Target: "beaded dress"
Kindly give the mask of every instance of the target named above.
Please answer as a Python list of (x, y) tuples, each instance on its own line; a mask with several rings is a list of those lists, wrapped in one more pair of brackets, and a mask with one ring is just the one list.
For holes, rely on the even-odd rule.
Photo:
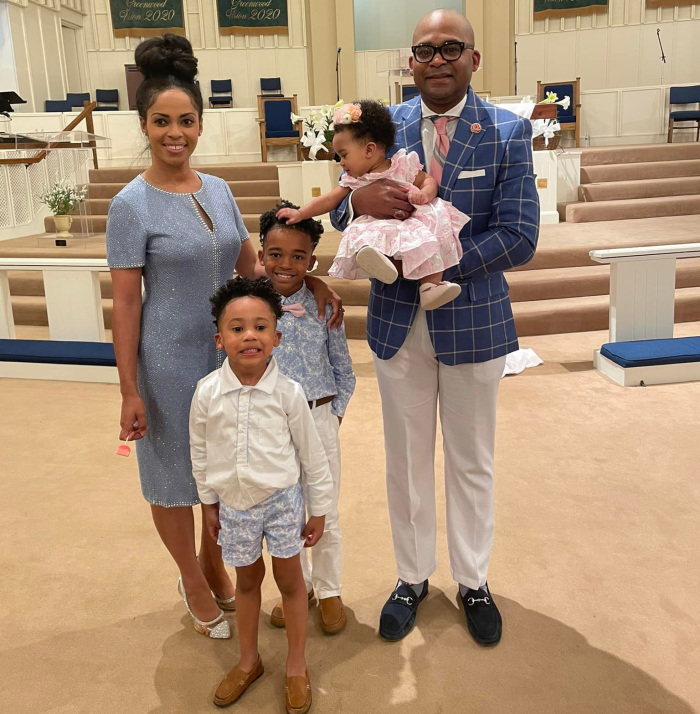
[[(119, 192), (110, 205), (106, 231), (107, 259), (111, 269), (143, 268), (144, 291), (137, 368), (138, 390), (145, 403), (148, 430), (144, 438), (135, 443), (143, 495), (149, 503), (162, 506), (191, 506), (199, 503), (190, 460), (188, 421), (191, 401), (198, 381), (222, 364), (224, 353), (216, 350), (214, 339), (215, 332), (209, 299), (220, 285), (233, 276), (241, 245), (248, 237), (241, 214), (225, 181), (210, 175), (198, 174), (203, 184), (196, 193), (172, 193), (155, 188), (139, 175)], [(212, 222), (213, 231), (209, 230), (197, 207), (198, 202)]]

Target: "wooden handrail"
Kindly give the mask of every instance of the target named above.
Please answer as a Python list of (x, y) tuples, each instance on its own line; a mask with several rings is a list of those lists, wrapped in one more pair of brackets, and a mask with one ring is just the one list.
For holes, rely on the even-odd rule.
[[(53, 148), (64, 148), (68, 145), (67, 142), (49, 142), (47, 147), (34, 157), (30, 158), (22, 158), (0, 159), (0, 165), (12, 165), (23, 164), (27, 166), (38, 163), (44, 159)], [(88, 133), (94, 134), (94, 125), (92, 113), (97, 106), (96, 102), (85, 101), (83, 109), (80, 114), (69, 123), (62, 131), (70, 131), (76, 127), (81, 121), (85, 120)], [(88, 145), (92, 148), (94, 168), (99, 168), (97, 156), (96, 145), (94, 141), (90, 141)]]

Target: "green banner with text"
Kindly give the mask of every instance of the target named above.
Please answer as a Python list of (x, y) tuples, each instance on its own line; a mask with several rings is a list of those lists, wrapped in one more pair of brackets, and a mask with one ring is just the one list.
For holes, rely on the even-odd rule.
[(288, 21), (287, 0), (217, 0), (218, 18), (221, 35), (240, 34), (279, 34), (288, 32)]
[(534, 0), (534, 19), (556, 18), (568, 16), (575, 16), (607, 11), (608, 5), (608, 0)]
[(119, 37), (133, 36), (138, 37), (158, 36), (168, 32), (185, 35), (182, 0), (109, 0), (114, 36)]

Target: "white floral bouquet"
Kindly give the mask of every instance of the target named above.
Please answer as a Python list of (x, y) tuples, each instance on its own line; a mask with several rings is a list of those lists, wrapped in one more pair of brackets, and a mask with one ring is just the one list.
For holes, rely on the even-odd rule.
[(341, 100), (332, 106), (326, 105), (320, 109), (314, 110), (306, 117), (291, 113), (291, 119), (293, 123), (304, 122), (304, 132), (302, 138), (302, 145), (308, 148), (310, 158), (315, 161), (318, 151), (326, 151), (332, 155), (332, 143), (334, 132), (333, 122), (334, 111), (345, 103)]
[(54, 215), (66, 215), (72, 212), (76, 206), (86, 198), (87, 194), (87, 187), (79, 189), (73, 184), (64, 179), (56, 179), (52, 187), (44, 194), (40, 197), (40, 201), (49, 207)]
[[(558, 119), (539, 119), (532, 122), (533, 132), (533, 139), (538, 136), (544, 136), (545, 146), (548, 146), (550, 140), (562, 129)], [(553, 92), (547, 92), (545, 99), (541, 100), (538, 104), (556, 104), (562, 106), (565, 110), (569, 108), (570, 104), (570, 98), (567, 94), (562, 100), (559, 100), (557, 94)], [(533, 103), (532, 99), (529, 95), (523, 98), (522, 103)]]

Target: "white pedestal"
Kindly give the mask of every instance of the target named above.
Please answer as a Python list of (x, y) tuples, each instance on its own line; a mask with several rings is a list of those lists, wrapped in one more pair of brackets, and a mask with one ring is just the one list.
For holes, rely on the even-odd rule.
[(16, 337), (9, 286), (8, 272), (5, 270), (0, 270), (0, 339), (13, 339)]
[(85, 270), (43, 270), (43, 275), (48, 317), (50, 337), (53, 340), (62, 340), (96, 342), (106, 342), (100, 290), (99, 273)]
[(574, 150), (566, 150), (557, 156), (557, 201), (560, 203), (570, 203), (579, 201), (578, 192), (580, 181), (581, 152)]
[(542, 224), (554, 224), (559, 222), (559, 215), (557, 209), (557, 153), (553, 151), (533, 151), (533, 157), (534, 169), (536, 177), (537, 188), (540, 201), (540, 220)]
[(610, 341), (614, 342), (673, 337), (676, 258), (664, 258), (654, 260), (622, 262), (612, 263), (610, 273)]
[[(332, 161), (305, 161), (282, 165), (278, 165), (279, 188), (281, 197), (301, 206), (309, 202), (312, 198), (326, 193), (336, 186), (342, 170), (339, 163)], [(326, 230), (332, 230), (329, 215), (319, 216)]]

